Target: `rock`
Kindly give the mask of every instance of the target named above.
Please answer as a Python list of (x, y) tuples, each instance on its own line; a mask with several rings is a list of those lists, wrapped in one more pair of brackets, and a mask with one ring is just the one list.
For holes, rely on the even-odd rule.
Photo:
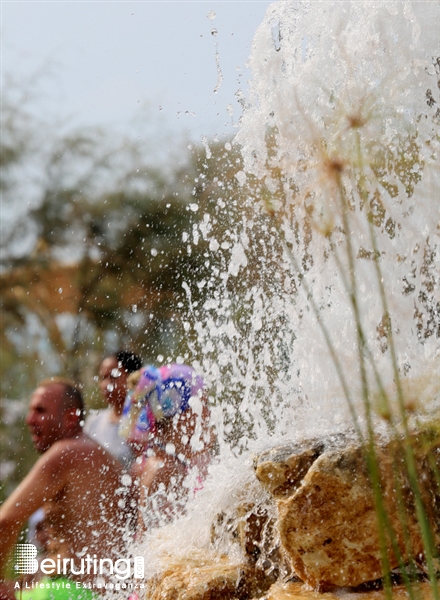
[[(231, 564), (225, 559), (193, 558), (171, 564), (164, 571), (148, 581), (145, 598), (151, 600), (247, 600), (252, 597), (268, 600), (318, 600), (318, 593), (344, 588), (371, 600), (382, 600), (383, 592), (375, 591), (366, 595), (357, 588), (368, 581), (371, 589), (383, 575), (382, 570), (378, 519), (364, 449), (356, 444), (344, 445), (352, 436), (335, 436), (322, 441), (313, 440), (304, 446), (292, 445), (276, 448), (259, 456), (255, 461), (256, 471), (263, 486), (256, 480), (248, 484), (236, 498), (236, 505), (219, 515), (212, 529), (212, 551), (221, 557), (223, 544), (228, 549), (233, 542), (241, 547), (244, 564)], [(402, 440), (375, 443), (383, 503), (398, 551), (404, 563), (412, 556), (423, 567), (423, 549), (414, 496), (406, 468), (405, 446)], [(420, 491), (435, 546), (440, 547), (440, 427), (422, 430), (410, 437)], [(385, 529), (389, 569), (394, 569), (400, 564), (390, 540), (389, 532)], [(282, 584), (281, 580), (294, 573), (315, 590), (307, 589), (301, 584)], [(430, 587), (419, 594), (420, 600), (431, 600)], [(407, 597), (400, 587), (392, 596)], [(324, 599), (335, 600), (336, 594), (324, 593)], [(401, 522), (402, 513), (406, 522)]]
[[(279, 517), (278, 527), (283, 547), (289, 556), (294, 570), (300, 578), (314, 588), (319, 590), (330, 589), (335, 586), (350, 587), (382, 577), (382, 572), (377, 513), (362, 447), (352, 445), (342, 451), (325, 452), (315, 460), (296, 492), (291, 496), (278, 502)], [(407, 548), (417, 560), (423, 552), (423, 545), (417, 520), (414, 498), (405, 468), (404, 452), (401, 442), (394, 441), (376, 448), (382, 487), (382, 496), (388, 519), (394, 532), (395, 538), (404, 562), (409, 559)], [(418, 479), (431, 527), (437, 542), (440, 540), (440, 519), (437, 485), (429, 463), (433, 456), (438, 456), (439, 449), (429, 441), (430, 451), (428, 456), (425, 436), (413, 436), (412, 441), (417, 464)], [(387, 542), (388, 560), (392, 569), (398, 566), (398, 559), (393, 551), (388, 537)], [(401, 521), (402, 511), (406, 514), (405, 525)], [(407, 537), (408, 547), (404, 546)]]
[[(240, 505), (237, 510), (237, 536), (240, 546), (247, 557), (254, 563), (258, 560), (262, 553), (264, 544), (273, 546), (273, 530), (275, 523), (274, 517), (269, 517), (269, 508), (261, 504), (247, 504), (245, 505)], [(271, 551), (267, 550), (268, 554)]]
[(291, 572), (290, 562), (283, 559), (280, 553), (280, 543), (278, 534), (276, 530), (277, 510), (274, 498), (264, 490), (260, 483), (255, 479), (247, 483), (231, 500), (228, 508), (216, 516), (211, 526), (211, 549), (219, 555), (226, 553), (230, 554), (231, 545), (239, 546), (244, 563), (266, 573), (269, 585), (273, 583), (280, 574), (287, 575)]
[(268, 588), (264, 574), (248, 565), (232, 565), (225, 559), (209, 562), (183, 561), (170, 564), (166, 570), (148, 581), (146, 587), (145, 598), (149, 600), (227, 600), (246, 599), (253, 596), (260, 597)]
[[(326, 593), (319, 593), (306, 588), (302, 583), (277, 583), (270, 588), (260, 600), (340, 600), (340, 594)], [(419, 600), (433, 600), (434, 596), (431, 586), (428, 582), (423, 582), (418, 584), (414, 589), (416, 596)], [(371, 591), (356, 592), (356, 600), (386, 600), (386, 595), (383, 589)], [(393, 600), (408, 600), (408, 591), (404, 585), (393, 586), (392, 593)]]
[(255, 458), (254, 465), (257, 477), (265, 489), (271, 493), (275, 498), (282, 498), (287, 497), (294, 493), (301, 484), (304, 477), (317, 458), (325, 451), (334, 448), (341, 448), (347, 445), (349, 435), (340, 433), (329, 436), (324, 439), (314, 439), (299, 443), (294, 443), (277, 447), (263, 453)]
[(279, 535), (276, 528), (277, 524), (275, 511), (273, 505), (254, 504), (256, 505), (243, 505), (239, 507), (237, 513), (239, 517), (237, 529), (237, 536), (242, 550), (248, 562), (265, 573), (268, 583), (272, 584), (280, 577), (292, 575), (290, 562), (280, 547)]
[(229, 516), (224, 513), (218, 515), (211, 528), (211, 543), (216, 552), (221, 552), (222, 548), (227, 547), (234, 543), (239, 545), (246, 564), (265, 573), (268, 587), (277, 580), (280, 575), (286, 576), (292, 573), (290, 563), (280, 552), (280, 543), (278, 534), (276, 530), (276, 523), (277, 513), (274, 501), (269, 498), (264, 502), (260, 500), (252, 504), (248, 503), (239, 504), (234, 510), (230, 511)]
[[(329, 593), (320, 593), (309, 589), (301, 582), (294, 582), (282, 583), (278, 582), (271, 587), (260, 600), (341, 600), (335, 594)], [(364, 600), (363, 598), (359, 598), (359, 600)]]
[(258, 463), (255, 465), (256, 475), (258, 479), (267, 490), (276, 498), (281, 498), (289, 496), (296, 491), (301, 484), (304, 477), (313, 463), (324, 450), (324, 444), (318, 444), (305, 450), (297, 448), (291, 446), (276, 448), (263, 455), (258, 458)]

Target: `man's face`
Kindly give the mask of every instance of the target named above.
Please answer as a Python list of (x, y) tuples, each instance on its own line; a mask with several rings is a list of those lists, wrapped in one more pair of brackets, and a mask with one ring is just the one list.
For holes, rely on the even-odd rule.
[(37, 388), (32, 395), (26, 419), (26, 423), (29, 429), (34, 447), (38, 452), (42, 453), (49, 449), (53, 443), (63, 438), (65, 433), (64, 428), (65, 414), (63, 398), (63, 388), (61, 385), (54, 383)]
[(121, 366), (116, 357), (108, 357), (103, 360), (100, 366), (99, 373), (99, 384), (101, 392), (110, 406), (122, 406), (125, 400), (128, 374), (126, 370)]

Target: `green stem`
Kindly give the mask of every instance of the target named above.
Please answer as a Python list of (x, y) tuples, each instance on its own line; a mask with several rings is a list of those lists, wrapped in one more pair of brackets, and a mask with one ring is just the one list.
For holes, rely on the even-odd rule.
[[(383, 382), (379, 372), (371, 350), (368, 345), (365, 336), (362, 330), (362, 336), (364, 340), (364, 349), (374, 373), (376, 383), (378, 387), (381, 397), (390, 416), (392, 415), (391, 409)], [(330, 248), (334, 257), (347, 295), (350, 295), (350, 286), (345, 273), (339, 254), (335, 245), (331, 239), (331, 234), (329, 237)]]
[[(385, 533), (388, 521), (382, 495), (382, 488), (380, 478), (380, 472), (374, 440), (374, 433), (368, 381), (365, 362), (365, 352), (366, 342), (363, 330), (357, 295), (357, 286), (353, 247), (349, 219), (349, 209), (341, 179), (338, 173), (337, 182), (340, 200), (342, 222), (345, 235), (347, 255), (349, 270), (349, 286), (348, 294), (351, 303), (355, 321), (359, 365), (361, 373), (362, 392), (368, 435), (368, 442), (366, 456), (368, 468), (373, 489), (373, 494), (376, 512), (378, 519), (378, 532), (386, 598), (391, 599), (392, 595), (391, 588), (390, 565), (388, 555), (387, 539)], [(393, 536), (392, 529), (387, 531), (392, 539)]]
[(344, 375), (342, 366), (337, 354), (328, 329), (323, 320), (321, 314), (306, 280), (302, 274), (295, 256), (293, 252), (287, 243), (283, 230), (274, 210), (269, 207), (268, 212), (282, 242), (290, 262), (296, 274), (300, 280), (308, 301), (311, 307), (323, 335), (334, 365), (346, 399), (348, 404), (351, 416), (353, 420), (355, 429), (361, 443), (363, 443), (363, 436), (350, 392), (348, 384)]
[[(376, 237), (372, 221), (367, 214), (367, 219), (373, 251), (373, 259), (375, 267), (381, 301), (385, 317), (389, 324), (389, 343), (392, 365), (396, 387), (398, 404), (404, 430), (406, 463), (411, 486), (414, 493), (417, 517), (419, 524), (428, 567), (428, 571), (433, 593), (434, 600), (439, 600), (439, 596), (435, 574), (433, 559), (435, 548), (429, 522), (423, 502), (417, 476), (416, 462), (410, 441), (410, 433), (403, 395), (402, 385), (398, 366), (391, 319), (384, 287), (382, 273), (379, 262), (379, 254)], [(364, 201), (364, 206), (367, 206), (368, 195), (363, 184), (365, 177), (363, 171), (363, 165), (361, 148), (360, 133), (356, 131), (356, 143), (360, 173), (359, 190), (361, 197)]]

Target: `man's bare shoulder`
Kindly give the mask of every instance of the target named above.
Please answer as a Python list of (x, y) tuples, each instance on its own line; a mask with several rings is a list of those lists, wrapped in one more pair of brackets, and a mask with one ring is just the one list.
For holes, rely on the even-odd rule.
[(43, 455), (49, 463), (59, 463), (65, 467), (78, 462), (91, 461), (94, 463), (104, 464), (118, 473), (122, 471), (120, 463), (106, 450), (85, 434), (81, 434), (73, 438), (62, 439), (54, 443), (48, 451)]

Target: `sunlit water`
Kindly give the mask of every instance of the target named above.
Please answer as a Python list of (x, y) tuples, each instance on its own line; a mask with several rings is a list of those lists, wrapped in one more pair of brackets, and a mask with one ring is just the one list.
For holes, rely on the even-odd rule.
[[(439, 187), (439, 58), (440, 2), (281, 2), (272, 4), (255, 36), (251, 59), (252, 74), (251, 93), (236, 141), (241, 145), (246, 168), (238, 175), (244, 205), (232, 207), (235, 215), (244, 211), (237, 227), (218, 240), (206, 221), (199, 234), (208, 239), (213, 254), (223, 253), (224, 269), (212, 274), (210, 296), (194, 325), (203, 359), (196, 365), (209, 382), (213, 404), (212, 418), (218, 430), (220, 454), (202, 491), (189, 503), (187, 514), (174, 524), (154, 531), (139, 542), (151, 575), (171, 558), (227, 553), (231, 560), (241, 561), (240, 550), (227, 536), (211, 546), (211, 525), (216, 515), (248, 500), (265, 498), (253, 476), (252, 455), (270, 446), (349, 428), (352, 424), (340, 382), (300, 279), (303, 275), (327, 327), (362, 421), (360, 374), (353, 314), (331, 244), (338, 250), (344, 273), (349, 273), (334, 175), (339, 175), (348, 201), (359, 308), (367, 344), (384, 386), (393, 398), (394, 384), (390, 348), (367, 222), (361, 215), (366, 206), (358, 185), (360, 179), (374, 217), (380, 264), (393, 330), (399, 371), (420, 414), (437, 408), (440, 346), (439, 287), (440, 268), (439, 235), (440, 196)], [(294, 269), (266, 212), (267, 207), (276, 212), (281, 229), (298, 262), (301, 276)], [(378, 387), (371, 365), (366, 369), (372, 399)], [(228, 187), (225, 183), (224, 202), (228, 211)]]

